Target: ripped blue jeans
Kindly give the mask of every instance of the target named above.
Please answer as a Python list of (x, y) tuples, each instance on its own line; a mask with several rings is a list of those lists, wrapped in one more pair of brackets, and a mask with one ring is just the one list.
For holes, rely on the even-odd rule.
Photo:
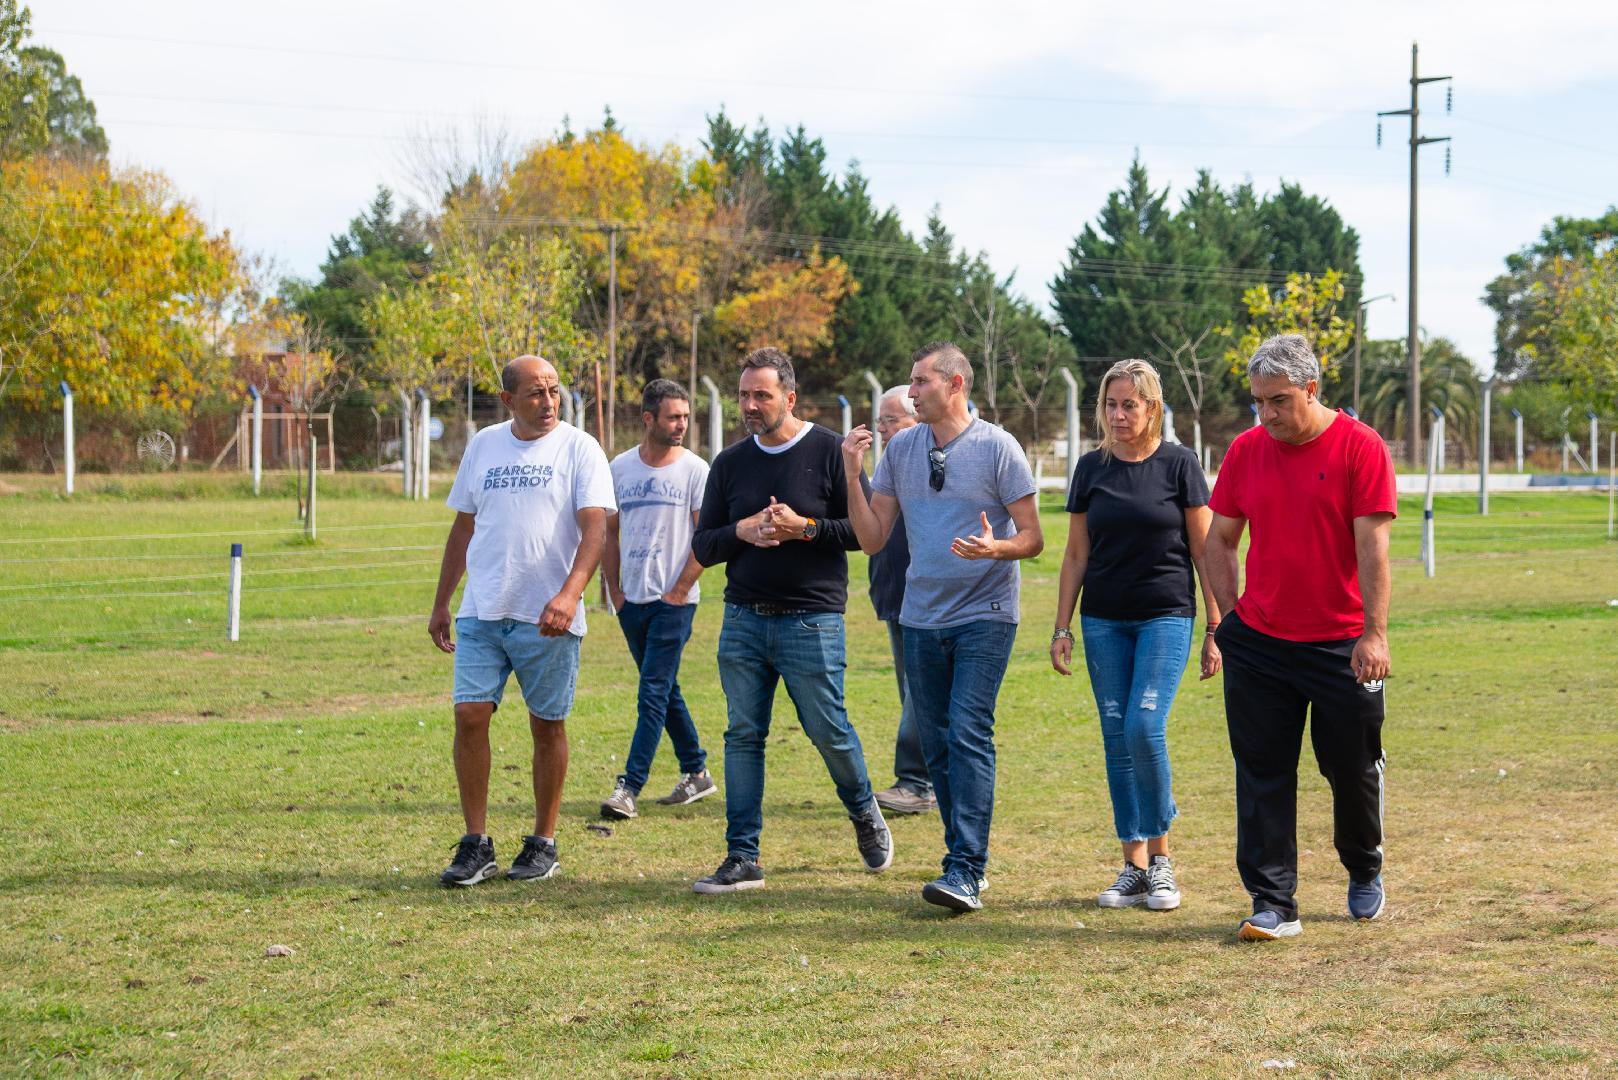
[(1115, 620), (1081, 616), (1081, 631), (1086, 663), (1100, 718), (1107, 776), (1118, 837), (1123, 842), (1138, 842), (1165, 835), (1178, 812), (1173, 798), (1166, 740), (1167, 719), (1189, 656), (1194, 619), (1174, 616), (1135, 621)]

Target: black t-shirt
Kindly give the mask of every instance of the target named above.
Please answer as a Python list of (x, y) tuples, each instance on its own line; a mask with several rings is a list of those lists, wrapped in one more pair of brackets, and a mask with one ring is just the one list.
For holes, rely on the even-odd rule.
[[(846, 606), (848, 577), (846, 552), (860, 547), (848, 516), (841, 438), (825, 428), (812, 424), (796, 443), (780, 453), (767, 453), (749, 436), (722, 451), (713, 461), (692, 542), (693, 553), (704, 567), (726, 562), (725, 601), (736, 604), (768, 603), (792, 610), (844, 612)], [(772, 548), (759, 548), (736, 538), (735, 523), (765, 508), (773, 497), (803, 516), (816, 518), (819, 532), (813, 541), (789, 541)]]
[(1085, 513), (1091, 549), (1082, 588), (1080, 615), (1130, 621), (1170, 616), (1196, 617), (1195, 585), (1184, 516), (1185, 508), (1207, 505), (1210, 492), (1195, 453), (1182, 446), (1164, 442), (1145, 461), (1128, 462), (1096, 450), (1082, 456), (1076, 468), (1066, 508), (1071, 513)]

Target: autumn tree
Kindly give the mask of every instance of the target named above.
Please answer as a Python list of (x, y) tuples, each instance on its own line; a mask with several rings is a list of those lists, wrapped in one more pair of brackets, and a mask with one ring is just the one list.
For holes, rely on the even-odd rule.
[(1353, 326), (1337, 313), (1345, 295), (1341, 273), (1328, 269), (1324, 274), (1294, 273), (1288, 275), (1284, 286), (1276, 290), (1262, 284), (1251, 287), (1242, 295), (1248, 316), (1245, 325), (1227, 324), (1220, 333), (1230, 343), (1224, 353), (1233, 374), (1243, 371), (1248, 360), (1266, 338), (1281, 334), (1301, 334), (1308, 340), (1320, 362), (1323, 379), (1334, 382), (1339, 375), (1337, 362), (1353, 343)]

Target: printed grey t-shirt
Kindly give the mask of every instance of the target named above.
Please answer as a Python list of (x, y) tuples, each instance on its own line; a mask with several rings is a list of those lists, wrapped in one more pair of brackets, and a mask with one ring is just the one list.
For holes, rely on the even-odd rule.
[(920, 423), (897, 434), (885, 449), (871, 484), (875, 491), (898, 499), (912, 556), (899, 621), (902, 626), (939, 630), (981, 620), (1017, 622), (1019, 618), (1020, 569), (1017, 561), (962, 559), (950, 550), (952, 540), (982, 533), (981, 513), (986, 513), (995, 538), (1006, 539), (1017, 533), (1006, 506), (1036, 492), (1035, 482), (1023, 451), (1012, 435), (978, 418), (945, 447), (943, 490), (933, 491), (930, 485), (929, 453), (935, 446), (931, 426)]

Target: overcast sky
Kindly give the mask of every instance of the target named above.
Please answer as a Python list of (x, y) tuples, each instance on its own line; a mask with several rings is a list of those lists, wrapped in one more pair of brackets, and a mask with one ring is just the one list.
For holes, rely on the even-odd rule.
[(1420, 323), (1490, 366), (1493, 318), (1477, 299), (1508, 253), (1531, 241), (1554, 215), (1593, 216), (1618, 201), (1618, 6), (1611, 3), (1247, 3), (1225, 15), (1208, 3), (955, 3), (950, 0), (820, 0), (812, 5), (486, 2), (469, 5), (288, 0), (272, 6), (177, 0), (36, 0), (33, 42), (58, 49), (97, 105), (117, 162), (162, 170), (211, 223), (296, 275), (313, 276), (329, 244), (383, 182), (408, 193), (407, 147), (423, 131), (468, 130), (483, 117), (527, 140), (596, 122), (608, 104), (633, 139), (695, 147), (720, 104), (739, 122), (764, 117), (776, 132), (800, 123), (825, 141), (833, 165), (858, 159), (879, 202), (895, 204), (913, 231), (937, 203), (950, 229), (1040, 303), (1076, 232), (1096, 215), (1138, 148), (1155, 184), (1181, 191), (1204, 166), (1225, 186), (1248, 178), (1268, 192), (1284, 178), (1328, 199), (1360, 233), (1366, 295), (1396, 294), (1367, 309), (1371, 336), (1402, 336), (1407, 318), (1408, 120), (1388, 117), (1378, 150), (1375, 112), (1408, 106), (1411, 42), (1420, 42), (1422, 74), (1454, 75), (1454, 114), (1444, 115), (1444, 83), (1423, 90), (1422, 134), (1454, 136), (1452, 175), (1445, 177), (1443, 144), (1422, 150)]

